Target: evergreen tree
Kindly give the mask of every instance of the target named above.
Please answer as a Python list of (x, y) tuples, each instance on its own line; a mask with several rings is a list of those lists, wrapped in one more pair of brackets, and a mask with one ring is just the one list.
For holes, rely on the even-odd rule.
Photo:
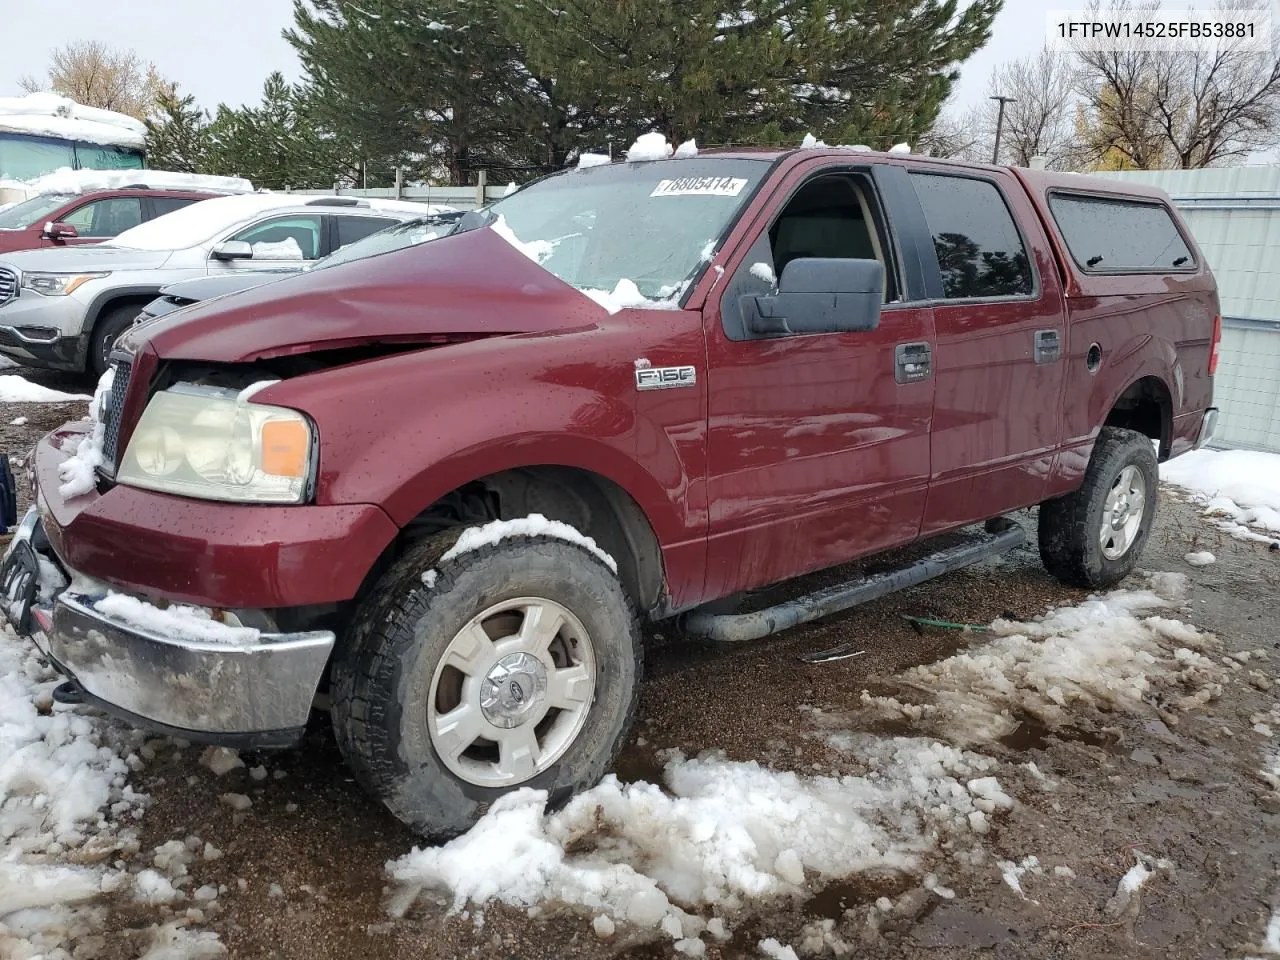
[(956, 77), (953, 67), (985, 43), (1003, 0), (975, 0), (958, 13), (958, 0), (646, 0), (562, 0), (553, 5), (512, 0), (498, 0), (508, 33), (521, 44), (533, 69), (555, 77), (565, 97), (574, 101), (590, 98), (618, 105), (625, 126), (658, 129), (673, 140), (697, 137), (703, 143), (793, 142), (808, 131), (830, 142), (867, 142), (877, 147), (920, 136), (932, 124)]
[(215, 117), (205, 130), (207, 149), (204, 172), (246, 177), (260, 188), (270, 189), (331, 187), (337, 181), (353, 182), (352, 151), (318, 122), (313, 98), (307, 88), (290, 86), (278, 71), (265, 81), (262, 102), (259, 106), (234, 108), (220, 105)]
[(149, 166), (154, 169), (193, 173), (203, 171), (206, 150), (205, 119), (203, 111), (196, 106), (193, 95), (178, 97), (176, 85), (157, 94), (155, 113), (144, 121), (147, 129), (146, 149)]

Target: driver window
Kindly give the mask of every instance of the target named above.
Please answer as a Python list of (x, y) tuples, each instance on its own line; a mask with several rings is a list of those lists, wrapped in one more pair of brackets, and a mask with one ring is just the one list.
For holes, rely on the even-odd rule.
[(885, 265), (885, 302), (891, 301), (892, 266), (886, 258), (867, 191), (855, 175), (826, 175), (809, 181), (792, 197), (769, 231), (774, 277), (780, 277), (787, 264), (795, 259), (817, 257), (826, 258), (875, 259)]
[(898, 299), (896, 273), (873, 188), (867, 177), (851, 173), (827, 174), (809, 179), (791, 196), (768, 230), (756, 240), (727, 287), (720, 311), (726, 334), (732, 340), (749, 339), (739, 297), (764, 295), (776, 289), (777, 280), (791, 261), (802, 258), (874, 259), (885, 265), (883, 300), (886, 304)]
[(241, 231), (228, 239), (248, 243), (253, 247), (254, 259), (297, 259), (312, 260), (320, 256), (322, 221), (320, 216), (305, 215), (274, 218), (260, 222)]

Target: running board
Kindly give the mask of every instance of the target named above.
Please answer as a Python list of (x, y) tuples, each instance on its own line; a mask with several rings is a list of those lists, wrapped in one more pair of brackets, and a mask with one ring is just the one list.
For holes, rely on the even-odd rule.
[(802, 597), (757, 611), (739, 614), (717, 614), (700, 610), (691, 611), (683, 618), (683, 628), (687, 633), (717, 642), (734, 643), (755, 640), (856, 606), (1007, 552), (1024, 544), (1027, 539), (1025, 528), (1004, 517), (988, 521), (986, 532), (947, 549), (936, 552), (907, 567), (828, 587)]

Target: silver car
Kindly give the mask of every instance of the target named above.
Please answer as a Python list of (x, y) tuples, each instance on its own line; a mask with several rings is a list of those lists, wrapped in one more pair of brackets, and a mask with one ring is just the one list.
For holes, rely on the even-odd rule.
[(190, 278), (275, 270), (310, 262), (378, 230), (435, 211), (419, 203), (339, 197), (301, 198), (284, 194), (253, 194), (218, 198), (199, 202), (126, 231), (107, 243), (71, 248), (23, 251), (0, 257), (0, 353), (27, 365), (99, 373), (105, 370), (116, 338), (165, 285)]

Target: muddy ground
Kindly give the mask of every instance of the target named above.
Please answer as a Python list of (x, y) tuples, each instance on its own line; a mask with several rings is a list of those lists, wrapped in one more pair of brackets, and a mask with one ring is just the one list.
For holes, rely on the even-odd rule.
[[(1154, 707), (1146, 716), (1081, 717), (1076, 728), (1053, 735), (1027, 724), (988, 753), (1001, 760), (1000, 780), (1019, 802), (986, 839), (988, 861), (947, 877), (955, 898), (922, 897), (873, 937), (863, 932), (866, 907), (885, 894), (899, 900), (918, 880), (865, 876), (813, 892), (809, 899), (750, 903), (735, 920), (732, 940), (706, 945), (711, 958), (759, 957), (756, 942), (766, 936), (799, 946), (801, 927), (828, 917), (858, 957), (947, 958), (1238, 958), (1257, 953), (1272, 909), (1280, 904), (1280, 806), (1257, 772), (1278, 744), (1253, 728), (1253, 717), (1274, 709), (1279, 652), (1259, 667), (1269, 678), (1233, 684), (1206, 708), (1167, 724)], [(545, 908), (533, 919), (522, 910), (490, 905), (481, 924), (421, 901), (402, 919), (389, 919), (384, 864), (411, 849), (416, 839), (358, 789), (343, 767), (321, 715), (302, 746), (287, 752), (244, 757), (249, 767), (265, 764), (267, 777), (256, 781), (242, 768), (218, 777), (198, 763), (199, 749), (165, 746), (132, 783), (153, 798), (142, 824), (142, 850), (194, 835), (220, 849), (220, 859), (192, 863), (189, 890), (207, 883), (226, 888), (202, 919), (236, 958), (534, 958), (675, 956), (669, 940), (641, 942), (624, 931), (607, 943), (595, 937), (588, 918)], [(945, 631), (913, 632), (903, 613), (981, 624), (1000, 616), (1027, 619), (1085, 596), (1048, 578), (1031, 547), (830, 619), (730, 651), (690, 644), (652, 628), (639, 722), (615, 769), (621, 779), (661, 782), (660, 749), (723, 750), (730, 759), (754, 759), (797, 772), (842, 773), (850, 762), (814, 736), (806, 708), (840, 712), (905, 668), (941, 659), (978, 636)], [(1175, 615), (1220, 636), (1226, 651), (1280, 648), (1280, 553), (1224, 537), (1167, 488), (1143, 566), (1190, 575), (1190, 603)], [(5, 405), (0, 418), (0, 450), (21, 457), (41, 433), (83, 410), (83, 405)], [(1137, 850), (1172, 862), (1147, 883), (1137, 913), (1118, 919), (1105, 909)], [(116, 906), (100, 956), (135, 957), (155, 911)], [(1047, 874), (1024, 879), (1025, 900), (1002, 881), (996, 860), (1017, 860), (1036, 854)], [(802, 664), (797, 656), (848, 640), (866, 648), (865, 656), (823, 665)], [(1052, 793), (1037, 788), (1022, 765), (1029, 761), (1059, 785)], [(1182, 557), (1201, 548), (1215, 552), (1217, 564), (1193, 570)], [(217, 799), (228, 791), (248, 794), (254, 805), (240, 814)], [(82, 382), (32, 376), (60, 389), (84, 390)], [(1053, 876), (1054, 866), (1070, 867), (1072, 878)]]

